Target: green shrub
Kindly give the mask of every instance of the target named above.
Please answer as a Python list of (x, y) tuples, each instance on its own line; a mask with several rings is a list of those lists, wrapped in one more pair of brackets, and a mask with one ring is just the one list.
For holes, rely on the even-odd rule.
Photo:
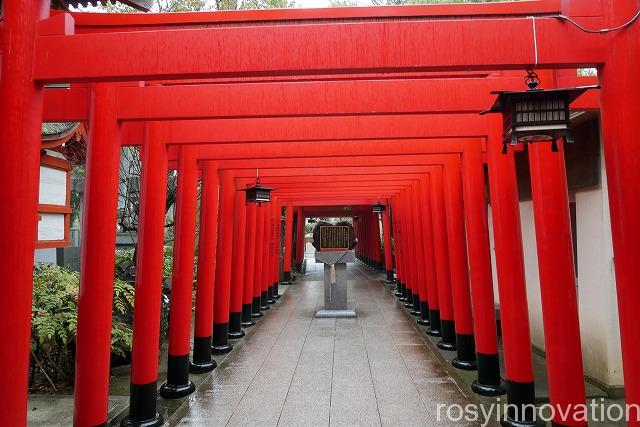
[[(52, 264), (39, 264), (34, 268), (31, 343), (31, 364), (30, 387), (37, 390), (55, 391), (71, 384), (74, 376), (76, 330), (77, 320), (77, 298), (79, 287), (79, 274)], [(111, 349), (112, 355), (127, 359), (130, 352), (132, 338), (131, 317), (134, 300), (134, 287), (129, 283), (116, 279), (114, 284), (113, 316)]]

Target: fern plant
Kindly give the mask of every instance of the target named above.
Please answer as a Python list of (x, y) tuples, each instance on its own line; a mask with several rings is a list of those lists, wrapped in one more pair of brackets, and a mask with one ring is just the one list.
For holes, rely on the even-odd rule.
[[(77, 299), (79, 287), (79, 275), (64, 268), (51, 264), (39, 264), (34, 268), (33, 289), (32, 324), (30, 385), (34, 391), (56, 391), (71, 385), (74, 377), (75, 347), (77, 320)], [(112, 355), (126, 360), (131, 352), (132, 332), (131, 328), (135, 289), (130, 283), (117, 279), (114, 281), (113, 304), (113, 314), (111, 348)]]

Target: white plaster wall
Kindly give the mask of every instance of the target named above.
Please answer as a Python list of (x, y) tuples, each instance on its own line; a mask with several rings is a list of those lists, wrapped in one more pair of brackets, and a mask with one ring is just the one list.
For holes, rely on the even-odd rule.
[(56, 263), (56, 248), (47, 248), (45, 249), (36, 249), (34, 256), (34, 264), (43, 263)]
[(603, 183), (601, 187), (576, 193), (578, 268), (578, 297), (583, 357), (586, 372), (594, 378), (609, 385), (623, 385), (617, 303), (608, 200), (604, 164), (602, 168)]
[(40, 165), (39, 203), (43, 204), (58, 205), (64, 206), (66, 204), (67, 188), (67, 173), (68, 172)]
[(38, 224), (38, 240), (43, 241), (64, 240), (65, 225), (64, 222), (64, 214), (48, 213), (40, 213), (41, 219)]

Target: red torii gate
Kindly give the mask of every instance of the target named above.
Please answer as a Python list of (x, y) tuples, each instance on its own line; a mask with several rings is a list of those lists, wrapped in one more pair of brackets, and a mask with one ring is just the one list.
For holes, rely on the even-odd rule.
[[(98, 34), (56, 36), (43, 24), (35, 41), (36, 49), (34, 76), (37, 81), (120, 80), (189, 77), (219, 75), (273, 75), (302, 74), (312, 71), (345, 73), (396, 70), (394, 71), (519, 68), (530, 63), (534, 53), (531, 20), (540, 33), (538, 65), (551, 67), (600, 66), (604, 109), (616, 110), (616, 116), (604, 114), (605, 138), (629, 141), (637, 125), (631, 117), (638, 108), (622, 94), (638, 83), (625, 76), (612, 76), (610, 69), (622, 70), (638, 64), (637, 52), (627, 46), (637, 46), (637, 28), (614, 35), (585, 35), (553, 18), (540, 17), (535, 20), (506, 18), (488, 20), (360, 23), (348, 40), (341, 37), (340, 22), (311, 26), (302, 25), (187, 30), (188, 23), (180, 23), (184, 27), (163, 32)], [(2, 164), (16, 188), (2, 189), (3, 195), (16, 196), (12, 211), (29, 212), (34, 198), (33, 167), (28, 168), (24, 180), (14, 164), (28, 164), (38, 151), (32, 140), (38, 120), (37, 88), (32, 84), (29, 53), (33, 44), (35, 17), (45, 9), (37, 7), (38, 2), (7, 1), (5, 5), (2, 42), (3, 62), (1, 92), (3, 129), (12, 129), (1, 139), (8, 149), (9, 162), (21, 158), (24, 162)], [(621, 327), (628, 401), (636, 403), (639, 393), (631, 360), (637, 340), (633, 339), (631, 292), (639, 292), (632, 286), (639, 252), (622, 238), (623, 229), (629, 235), (639, 235), (640, 231), (633, 221), (633, 212), (620, 208), (635, 206), (635, 187), (625, 187), (636, 167), (634, 157), (618, 145), (607, 143), (606, 148), (607, 166), (613, 179), (610, 188), (614, 243), (619, 291), (624, 293), (620, 300)], [(298, 33), (312, 38), (321, 32), (330, 42), (345, 45), (336, 57), (330, 58), (312, 46), (304, 46), (309, 56), (292, 58), (280, 52), (274, 41), (280, 38), (288, 41)], [(233, 52), (210, 50), (211, 46), (192, 37), (219, 37), (224, 39), (239, 37), (250, 42), (243, 46), (245, 54), (255, 49), (257, 57), (267, 49), (275, 53), (248, 65), (240, 62)], [(105, 60), (81, 65), (66, 63), (54, 68), (44, 58), (51, 52), (58, 53), (61, 47), (74, 56), (74, 50), (99, 45), (105, 53)], [(455, 33), (458, 40), (454, 45), (469, 47), (475, 52), (471, 61), (462, 52), (426, 50), (413, 51), (411, 46), (419, 46), (425, 34), (450, 38)], [(7, 243), (21, 261), (28, 260), (31, 243), (18, 234), (35, 228), (32, 220), (26, 215), (13, 223), (18, 233), (9, 232)], [(621, 22), (635, 11), (638, 2), (627, 0), (610, 4), (603, 18), (596, 13), (585, 21), (596, 24)], [(492, 14), (522, 12), (529, 14), (561, 12), (560, 2), (544, 1), (523, 6), (505, 5), (482, 9)], [(369, 47), (376, 45), (376, 38), (384, 31), (392, 36), (386, 43), (401, 39), (410, 43), (387, 57), (382, 57)], [(152, 39), (164, 47), (152, 71), (145, 65), (153, 62), (147, 52), (142, 52), (142, 43)], [(30, 266), (11, 259), (7, 264), (15, 268), (16, 282), (30, 280)], [(599, 10), (594, 1), (577, 6), (568, 4), (565, 13), (575, 16), (589, 15), (585, 11)], [(115, 104), (94, 105), (94, 118), (100, 111), (113, 121), (107, 128), (116, 124)], [(482, 10), (457, 6), (449, 9), (423, 8), (425, 15), (439, 10), (457, 14)], [(131, 42), (131, 52), (107, 51), (117, 45), (108, 44), (125, 39)], [(486, 36), (499, 27), (510, 42), (508, 46)], [(13, 147), (5, 142), (14, 139), (13, 131), (26, 138), (27, 144), (12, 151)], [(209, 67), (216, 55), (229, 59), (212, 73)], [(174, 56), (188, 51), (194, 55), (189, 61), (178, 62)], [(26, 306), (18, 294), (12, 303), (18, 311)], [(107, 159), (113, 156), (113, 150), (102, 145)], [(365, 47), (352, 53), (347, 46)], [(274, 20), (278, 12), (263, 15)], [(257, 19), (254, 13), (245, 15), (247, 19)], [(286, 12), (281, 19), (297, 15)], [(8, 338), (21, 338), (10, 331)], [(160, 29), (163, 23), (150, 23)], [(24, 364), (23, 358), (16, 366)]]

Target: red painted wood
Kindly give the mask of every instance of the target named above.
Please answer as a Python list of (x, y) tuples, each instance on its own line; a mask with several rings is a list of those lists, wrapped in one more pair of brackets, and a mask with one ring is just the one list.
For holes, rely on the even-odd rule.
[(213, 320), (215, 324), (226, 324), (229, 320), (232, 251), (233, 245), (234, 198), (235, 190), (233, 172), (224, 169), (220, 174), (219, 212), (218, 227), (218, 235), (216, 259), (216, 268), (214, 292), (214, 318)]
[(212, 333), (214, 289), (217, 242), (218, 214), (218, 172), (217, 165), (211, 161), (205, 161), (202, 166), (203, 170), (202, 176), (198, 249), (198, 260), (196, 294), (195, 327), (193, 336), (204, 338), (210, 337)]
[(454, 321), (453, 300), (451, 285), (451, 277), (448, 244), (447, 223), (445, 209), (443, 181), (443, 173), (442, 168), (437, 168), (432, 171), (431, 175), (431, 198), (433, 218), (433, 228), (435, 247), (435, 254), (438, 292), (440, 307), (440, 314), (441, 320)]
[(117, 216), (120, 155), (120, 127), (115, 116), (116, 88), (110, 84), (97, 84), (93, 91), (92, 114), (87, 155), (85, 198), (81, 252), (80, 285), (78, 296), (78, 309), (76, 342), (74, 396), (74, 425), (99, 425), (108, 421), (108, 415), (114, 268), (116, 236), (114, 226)]
[(230, 284), (231, 288), (230, 313), (241, 313), (243, 300), (244, 270), (244, 266), (247, 261), (245, 257), (246, 231), (247, 219), (247, 209), (246, 196), (244, 192), (235, 190), (234, 200), (233, 239), (232, 266), (233, 277)]
[(531, 180), (542, 307), (547, 371), (550, 402), (568, 412), (568, 419), (564, 420), (557, 414), (553, 421), (568, 426), (587, 426), (586, 421), (580, 421), (581, 416), (578, 410), (578, 405), (585, 404), (585, 391), (574, 263), (569, 204), (565, 167), (563, 143), (558, 141), (559, 153), (551, 152), (551, 143), (537, 143), (528, 145), (530, 164)]
[[(150, 31), (94, 34), (37, 36), (35, 48), (34, 78), (39, 81), (56, 82), (74, 82), (106, 79), (123, 81), (205, 77), (322, 74), (343, 74), (368, 72), (521, 69), (535, 62), (532, 20), (525, 16), (466, 19), (385, 21), (350, 23), (305, 23), (283, 26), (236, 26), (205, 29)], [(609, 36), (586, 34), (553, 18), (537, 18), (538, 64), (544, 67), (576, 68), (604, 62)], [(87, 51), (95, 52), (90, 61), (80, 60)], [(300, 55), (286, 55), (292, 51), (305, 53)]]
[(530, 383), (534, 381), (533, 372), (525, 271), (516, 173), (513, 153), (502, 154), (502, 119), (494, 116), (487, 146), (488, 169), (491, 200), (491, 209), (499, 295), (503, 352), (507, 380), (523, 383)]
[(162, 277), (166, 195), (167, 165), (167, 152), (164, 138), (166, 138), (165, 125), (161, 122), (151, 122), (148, 126), (148, 137), (142, 151), (142, 177), (140, 215), (140, 226), (138, 236), (138, 252), (136, 271), (136, 282), (135, 305), (133, 328), (133, 343), (131, 373), (132, 384), (143, 385), (157, 381), (158, 373), (160, 308)]
[(497, 355), (498, 348), (491, 260), (489, 241), (487, 201), (485, 186), (484, 171), (481, 147), (477, 144), (474, 146), (470, 146), (463, 152), (462, 161), (464, 212), (466, 228), (466, 235), (469, 264), (469, 275), (471, 287), (472, 308), (477, 352), (483, 355)]
[(251, 203), (246, 206), (246, 236), (244, 264), (243, 289), (243, 304), (252, 304), (254, 295), (253, 287), (255, 266), (256, 265), (255, 258), (257, 218), (257, 208), (256, 204)]
[[(637, 218), (640, 199), (638, 186), (633, 183), (640, 166), (636, 143), (640, 131), (638, 118), (639, 106), (628, 94), (640, 92), (640, 82), (632, 74), (621, 70), (634, 70), (640, 65), (640, 32), (637, 24), (618, 33), (608, 52), (607, 65), (599, 70), (602, 86), (602, 124), (610, 210), (621, 339), (626, 402), (631, 405), (640, 405), (640, 367), (637, 362), (640, 357), (640, 330), (637, 326), (637, 303), (640, 299), (640, 288), (637, 281), (640, 274), (640, 249), (636, 243), (640, 237), (640, 227)], [(639, 6), (637, 0), (614, 0), (606, 3), (607, 26), (615, 26), (625, 22), (635, 13)], [(632, 411), (629, 426), (640, 426), (637, 411)]]
[(0, 288), (5, 296), (0, 301), (0, 311), (13, 322), (12, 327), (0, 328), (0, 364), (8, 368), (0, 378), (0, 395), (5, 403), (0, 415), (0, 425), (26, 425), (26, 418), (30, 337), (30, 325), (32, 306), (32, 284), (34, 251), (37, 232), (38, 185), (41, 135), (40, 131), (42, 86), (33, 84), (31, 77), (36, 19), (48, 15), (49, 3), (41, 0), (5, 0), (2, 6), (2, 19), (0, 103), (0, 143), (3, 153), (0, 157), (0, 169), (6, 185), (0, 186), (0, 198), (6, 206), (0, 210), (0, 220), (5, 224), (0, 249), (3, 256), (0, 260), (0, 270), (5, 276)]
[(169, 325), (169, 355), (176, 356), (184, 356), (189, 354), (192, 310), (195, 242), (196, 238), (196, 214), (198, 190), (198, 177), (197, 162), (193, 151), (188, 147), (184, 147), (181, 151), (177, 187), (173, 263), (171, 294), (171, 313)]

